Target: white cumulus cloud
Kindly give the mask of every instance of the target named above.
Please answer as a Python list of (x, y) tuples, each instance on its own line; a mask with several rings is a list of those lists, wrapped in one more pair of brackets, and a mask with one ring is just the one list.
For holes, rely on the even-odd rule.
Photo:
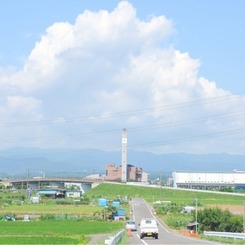
[[(219, 133), (224, 135), (231, 130), (238, 130), (244, 121), (244, 114), (235, 112), (241, 111), (244, 106), (244, 96), (235, 96), (219, 87), (214, 82), (199, 76), (198, 71), (201, 64), (199, 60), (193, 59), (189, 53), (183, 53), (176, 49), (171, 42), (171, 36), (175, 30), (172, 21), (163, 16), (153, 16), (146, 20), (142, 20), (137, 17), (137, 12), (133, 5), (126, 1), (122, 1), (110, 12), (103, 10), (96, 12), (87, 10), (76, 17), (74, 24), (59, 21), (48, 27), (41, 38), (37, 41), (21, 69), (0, 70), (0, 86), (2, 91), (1, 105), (0, 110), (2, 115), (0, 120), (5, 126), (17, 119), (23, 122), (34, 121), (31, 132), (26, 126), (22, 128), (21, 135), (26, 134), (30, 137), (29, 142), (21, 142), (25, 145), (33, 144), (31, 137), (41, 139), (41, 134), (48, 138), (44, 146), (57, 147), (56, 142), (49, 140), (48, 137), (62, 136), (62, 146), (87, 147), (96, 147), (100, 148), (109, 147), (116, 142), (118, 135), (113, 135), (105, 141), (105, 135), (101, 133), (126, 128), (132, 128), (135, 145), (141, 143), (146, 146), (155, 146), (155, 151), (194, 151), (198, 149), (204, 152), (228, 150), (241, 152), (243, 143), (237, 139), (237, 148), (230, 149), (229, 139), (217, 147), (217, 141), (208, 142), (207, 138), (203, 138), (202, 143), (198, 146), (194, 139), (203, 134), (213, 136)], [(188, 144), (180, 142), (193, 138)], [(177, 146), (172, 146), (171, 142), (177, 142)], [(43, 140), (37, 140), (39, 147)], [(96, 134), (95, 139), (89, 137)], [(142, 133), (145, 140), (142, 142)], [(3, 129), (0, 134), (5, 134)]]

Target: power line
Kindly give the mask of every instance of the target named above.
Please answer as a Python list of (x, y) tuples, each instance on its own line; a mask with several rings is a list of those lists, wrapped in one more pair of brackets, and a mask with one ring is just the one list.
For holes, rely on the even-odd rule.
[(186, 137), (171, 139), (155, 142), (146, 143), (131, 145), (128, 146), (132, 148), (142, 146), (153, 146), (170, 145), (180, 143), (188, 142), (193, 141), (197, 141), (210, 138), (220, 137), (224, 136), (233, 135), (239, 134), (245, 132), (245, 128), (241, 128), (241, 129), (226, 131), (216, 133), (199, 135)]
[[(179, 120), (181, 121), (163, 123), (163, 124), (148, 125), (135, 127), (128, 127), (128, 130), (132, 132), (133, 133), (141, 131), (157, 129), (157, 128), (161, 128), (172, 127), (188, 125), (204, 122), (208, 120), (217, 120), (222, 118), (226, 118), (230, 116), (238, 114), (241, 115), (245, 113), (245, 110), (241, 110), (239, 111), (234, 111), (230, 113), (226, 114), (215, 115), (211, 115), (204, 117), (198, 117), (193, 119)], [(112, 129), (114, 130), (108, 129), (110, 130), (105, 130), (94, 132), (84, 133), (79, 133), (77, 132), (72, 134), (58, 135), (52, 135), (44, 137), (28, 138), (18, 138), (2, 139), (2, 142), (6, 143), (17, 142), (36, 142), (50, 139), (55, 140), (55, 139), (72, 138), (82, 137), (97, 136), (100, 134), (118, 134), (118, 131), (119, 133), (121, 129)]]
[(118, 112), (112, 112), (108, 113), (105, 115), (92, 115), (73, 117), (68, 118), (65, 117), (61, 119), (52, 119), (33, 121), (12, 122), (4, 123), (0, 123), (1, 128), (2, 127), (17, 127), (41, 125), (54, 124), (76, 123), (83, 121), (90, 121), (105, 120), (114, 118), (118, 118), (135, 115), (145, 115), (145, 116), (156, 112), (163, 111), (180, 109), (187, 108), (204, 104), (217, 103), (223, 100), (232, 100), (237, 99), (237, 95), (243, 95), (243, 93), (239, 93), (241, 94), (232, 95), (227, 95), (208, 98), (198, 100), (194, 100), (186, 102), (169, 105), (160, 106), (156, 107), (150, 107), (142, 109), (143, 108), (126, 111)]
[[(171, 139), (154, 142), (148, 142), (137, 144), (129, 144), (128, 147), (132, 150), (134, 150), (140, 147), (141, 148), (145, 146), (150, 147), (157, 146), (172, 145), (187, 142), (204, 140), (205, 139), (214, 138), (232, 135), (240, 134), (244, 132), (245, 132), (245, 128), (241, 128), (241, 129), (225, 131), (216, 133), (208, 134), (197, 135), (195, 136), (182, 137)], [(28, 154), (28, 156), (41, 156), (60, 153), (70, 154), (83, 151), (85, 149), (61, 150), (57, 149), (57, 151), (47, 152), (39, 154), (36, 153)], [(118, 146), (109, 147), (110, 151), (114, 151), (122, 149), (120, 145)], [(92, 152), (97, 149), (86, 149), (87, 152)], [(27, 156), (27, 154), (22, 154), (18, 155), (14, 155), (17, 156)], [(108, 146), (107, 149), (108, 151)]]
[[(213, 103), (229, 98), (234, 99), (234, 95), (230, 96), (232, 97), (226, 96), (215, 97), (208, 100), (201, 100), (189, 102), (167, 106), (155, 107), (138, 110), (125, 111), (123, 112), (111, 113), (106, 116), (99, 117), (93, 116), (81, 117), (67, 118), (65, 122), (76, 122), (79, 120), (91, 120), (106, 119), (126, 116), (138, 114), (147, 113), (151, 110), (163, 110), (161, 111), (184, 108), (188, 108), (191, 106), (195, 106), (204, 102)], [(212, 121), (226, 118), (232, 116), (238, 115), (239, 116), (244, 116), (245, 110), (238, 110), (227, 113), (207, 115), (206, 116), (186, 119), (173, 122), (167, 122), (158, 124), (138, 126), (134, 127), (127, 127), (127, 129), (133, 133), (141, 131), (158, 129), (170, 127), (183, 126), (205, 122), (209, 120), (213, 120)], [(56, 135), (50, 135), (42, 137), (29, 138), (27, 137), (17, 138), (1, 139), (2, 142), (7, 144), (10, 143), (16, 143), (20, 142), (24, 143), (31, 142), (41, 142), (47, 140), (57, 140), (66, 138), (67, 140), (71, 139), (73, 140), (78, 137), (91, 137), (95, 136), (96, 137), (103, 134), (117, 134), (121, 132), (121, 128), (119, 129), (109, 129), (86, 133), (82, 132), (82, 133), (77, 132), (72, 134)], [(192, 141), (197, 141), (202, 139), (218, 137), (243, 133), (245, 129), (241, 128), (240, 129), (236, 129), (202, 135), (188, 136), (180, 138), (170, 139), (164, 141), (152, 142), (144, 142), (140, 144), (136, 144), (131, 146), (132, 148), (137, 147), (147, 146), (149, 147), (154, 146), (169, 145)], [(55, 122), (54, 120), (45, 120), (41, 121), (23, 122), (18, 124), (10, 123), (5, 125), (10, 127), (17, 126), (28, 126), (38, 124), (51, 124)], [(110, 147), (111, 150), (120, 149), (120, 146), (116, 147), (112, 146), (114, 147)]]

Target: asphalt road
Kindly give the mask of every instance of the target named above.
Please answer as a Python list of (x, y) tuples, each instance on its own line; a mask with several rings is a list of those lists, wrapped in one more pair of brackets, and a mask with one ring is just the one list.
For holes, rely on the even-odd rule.
[(134, 198), (132, 201), (131, 205), (132, 211), (132, 219), (134, 219), (139, 225), (141, 218), (153, 217), (158, 220), (159, 236), (158, 240), (150, 237), (146, 237), (142, 239), (140, 239), (139, 232), (139, 230), (134, 232), (133, 231), (129, 234), (128, 244), (146, 244), (144, 245), (151, 244), (221, 244), (198, 239), (194, 238), (189, 238), (176, 233), (171, 232), (167, 227), (165, 227), (163, 223), (155, 217), (151, 209), (151, 208), (143, 199), (139, 198)]

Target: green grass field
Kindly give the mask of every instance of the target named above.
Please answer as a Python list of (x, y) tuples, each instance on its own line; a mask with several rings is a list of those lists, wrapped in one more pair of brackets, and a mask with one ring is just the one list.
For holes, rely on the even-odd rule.
[(110, 233), (120, 229), (124, 226), (124, 222), (110, 222), (90, 221), (92, 222), (86, 221), (73, 221), (68, 220), (64, 221), (37, 221), (25, 222), (21, 221), (11, 222), (4, 221), (0, 222), (0, 235), (22, 235), (24, 234), (28, 236), (32, 235), (33, 236), (38, 236), (42, 235), (43, 236), (47, 235), (47, 236), (56, 234), (57, 235), (64, 235), (66, 236), (75, 235), (79, 236), (80, 235), (96, 234), (105, 233)]
[(70, 214), (89, 215), (93, 215), (94, 213), (99, 211), (103, 209), (102, 207), (85, 205), (62, 205), (43, 203), (39, 203), (41, 204), (33, 204), (13, 205), (7, 205), (3, 207), (2, 206), (1, 212), (14, 213), (18, 215), (19, 214), (27, 214), (25, 213), (34, 214), (45, 214), (49, 213), (64, 214)]
[[(36, 221), (31, 220), (30, 222), (16, 221), (14, 222), (0, 221), (0, 244), (87, 244), (89, 240), (88, 235), (97, 234), (114, 234), (124, 228), (124, 221), (97, 221), (92, 219), (94, 213), (101, 211), (103, 207), (97, 207), (98, 199), (102, 197), (107, 197), (110, 201), (114, 200), (119, 196), (124, 199), (127, 195), (127, 198), (140, 197), (151, 203), (158, 200), (167, 201), (174, 203), (180, 203), (184, 205), (193, 205), (193, 201), (197, 198), (200, 205), (205, 206), (209, 204), (217, 204), (242, 205), (244, 200), (244, 196), (235, 196), (222, 194), (208, 193), (161, 188), (144, 187), (127, 185), (103, 183), (87, 192), (86, 195), (95, 206), (71, 204), (56, 204), (50, 200), (42, 200), (40, 204), (36, 204), (24, 203), (24, 205), (5, 203), (1, 205), (0, 215), (13, 214), (20, 216), (24, 214), (37, 215), (47, 215), (51, 214), (64, 215), (78, 215), (82, 217), (86, 216), (88, 219), (71, 220), (69, 219), (58, 220)], [(2, 200), (8, 196), (11, 201), (11, 194), (0, 194)], [(13, 198), (18, 198), (15, 194)]]
[(108, 233), (109, 234), (113, 234), (124, 227), (124, 222), (113, 222), (85, 221), (87, 222), (79, 221), (65, 221), (36, 221), (26, 222), (18, 221), (14, 222), (0, 221), (0, 244), (79, 244), (85, 244), (89, 241), (87, 235)]
[(89, 240), (83, 237), (77, 238), (73, 237), (63, 237), (65, 236), (60, 237), (54, 236), (56, 237), (48, 236), (44, 236), (46, 237), (40, 236), (34, 236), (28, 237), (24, 235), (25, 236), (18, 236), (20, 237), (14, 236), (9, 236), (1, 237), (0, 244), (86, 244), (88, 241)]

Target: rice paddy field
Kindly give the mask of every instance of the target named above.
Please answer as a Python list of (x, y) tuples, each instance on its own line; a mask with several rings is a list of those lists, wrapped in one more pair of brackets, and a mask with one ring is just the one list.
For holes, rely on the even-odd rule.
[(117, 230), (122, 229), (123, 224), (120, 222), (113, 222), (79, 221), (71, 221), (68, 220), (64, 221), (35, 221), (25, 222), (21, 221), (11, 222), (4, 221), (0, 222), (0, 244), (86, 244), (90, 240), (87, 235), (91, 234), (112, 233)]

